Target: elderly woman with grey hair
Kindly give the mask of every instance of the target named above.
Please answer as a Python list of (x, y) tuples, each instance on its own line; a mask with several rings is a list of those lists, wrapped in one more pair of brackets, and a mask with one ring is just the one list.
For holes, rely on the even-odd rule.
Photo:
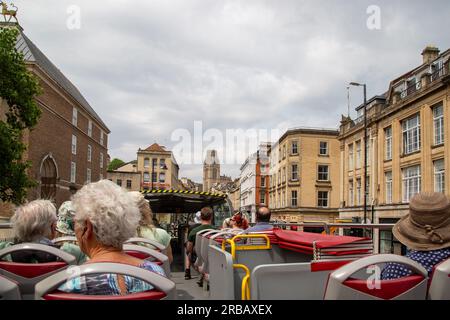
[[(74, 221), (75, 234), (81, 249), (90, 259), (87, 263), (109, 262), (120, 263), (139, 267), (165, 276), (163, 269), (155, 263), (138, 259), (125, 253), (122, 248), (125, 241), (134, 236), (141, 217), (138, 207), (128, 192), (108, 180), (102, 180), (98, 182), (87, 184), (73, 196), (72, 202), (75, 212)], [(70, 280), (60, 287), (60, 291), (93, 295), (121, 295), (154, 289), (151, 285), (135, 278), (123, 275), (107, 274), (98, 275), (77, 277)]]
[[(14, 215), (11, 220), (13, 227), (13, 231), (15, 238), (14, 243), (37, 243), (57, 247), (51, 240), (56, 236), (57, 220), (56, 209), (53, 203), (48, 200), (35, 200), (17, 208)], [(11, 254), (10, 260), (15, 262), (32, 263), (40, 263), (56, 261), (56, 257), (50, 254), (36, 251), (19, 251)], [(61, 246), (60, 249), (74, 255), (79, 263), (85, 262), (86, 257), (81, 252), (77, 245), (66, 243)], [(0, 244), (0, 249), (15, 244), (10, 242)]]

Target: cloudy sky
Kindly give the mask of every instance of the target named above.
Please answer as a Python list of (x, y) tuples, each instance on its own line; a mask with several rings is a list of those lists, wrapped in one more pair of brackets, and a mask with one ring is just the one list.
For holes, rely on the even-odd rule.
[[(182, 163), (187, 153), (201, 160), (201, 152), (215, 145), (222, 155), (234, 153), (231, 149), (220, 146), (220, 139), (207, 140), (214, 134), (226, 134), (226, 129), (265, 130), (270, 134), (283, 133), (287, 128), (300, 126), (337, 128), (341, 114), (347, 114), (347, 82), (352, 81), (367, 82), (369, 95), (383, 93), (391, 80), (421, 63), (421, 51), (427, 44), (433, 44), (444, 50), (450, 47), (450, 18), (450, 4), (449, 0), (417, 1), (351, 1), (251, 0), (233, 1), (211, 0), (84, 0), (16, 0), (21, 24), (28, 36), (65, 74), (80, 90), (111, 130), (109, 141), (109, 155), (128, 161), (136, 159), (136, 150), (157, 142), (170, 148), (181, 147), (174, 139), (181, 132), (194, 134), (194, 121), (201, 121), (203, 136), (192, 136), (191, 149), (184, 147), (184, 155), (178, 154), (181, 170), (180, 174), (201, 182), (202, 165)], [(239, 149), (237, 158), (222, 168), (222, 172), (237, 178), (242, 157), (256, 148), (256, 143), (248, 143), (248, 148)], [(362, 101), (361, 89), (353, 88), (351, 92), (351, 108)], [(378, 6), (381, 18), (379, 28), (373, 11), (371, 5)], [(80, 25), (77, 29), (77, 9), (80, 13)], [(367, 28), (368, 19), (375, 28)]]

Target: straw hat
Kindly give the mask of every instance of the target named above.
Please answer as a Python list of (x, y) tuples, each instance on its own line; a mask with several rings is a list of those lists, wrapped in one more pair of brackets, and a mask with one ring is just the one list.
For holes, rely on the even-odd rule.
[(430, 251), (450, 247), (450, 200), (443, 193), (419, 193), (412, 198), (410, 202), (410, 208), (409, 213), (397, 222), (393, 229), (394, 236), (402, 243), (411, 249), (421, 251)]

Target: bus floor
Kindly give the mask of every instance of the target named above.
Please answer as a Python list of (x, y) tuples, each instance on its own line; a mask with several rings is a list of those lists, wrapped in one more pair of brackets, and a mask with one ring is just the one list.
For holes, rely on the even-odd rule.
[(209, 292), (198, 286), (196, 282), (199, 280), (200, 276), (196, 271), (192, 271), (192, 279), (186, 281), (184, 277), (184, 272), (175, 272), (171, 273), (171, 279), (175, 282), (177, 291), (177, 300), (209, 300)]

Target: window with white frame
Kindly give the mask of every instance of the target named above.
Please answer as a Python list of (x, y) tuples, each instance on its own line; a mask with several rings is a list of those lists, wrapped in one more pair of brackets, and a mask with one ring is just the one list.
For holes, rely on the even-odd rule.
[(102, 169), (104, 164), (103, 153), (100, 153), (100, 168)]
[(298, 165), (296, 164), (292, 164), (291, 167), (291, 180), (294, 181), (298, 181)]
[(286, 180), (286, 168), (284, 167), (281, 169), (283, 170), (282, 173), (282, 182), (285, 182)]
[(160, 174), (159, 172), (159, 182), (164, 183), (165, 183), (165, 173), (161, 172)]
[(434, 132), (434, 143), (435, 145), (439, 145), (444, 143), (444, 120), (443, 107), (442, 103), (439, 104), (433, 107)]
[(403, 138), (403, 150), (404, 154), (409, 154), (414, 152), (420, 150), (420, 118), (419, 114), (414, 116), (407, 119), (402, 122)]
[(328, 206), (329, 198), (328, 200), (329, 192), (327, 191), (318, 191), (318, 207), (328, 207)]
[(87, 154), (87, 161), (90, 162), (91, 162), (92, 158), (92, 149), (91, 145), (88, 145)]
[(440, 192), (445, 193), (445, 166), (444, 159), (442, 159), (434, 161), (434, 186), (435, 192)]
[(73, 108), (72, 120), (72, 124), (75, 126), (77, 126), (78, 112), (79, 111), (75, 108)]
[(264, 188), (266, 185), (266, 177), (264, 176), (260, 176), (261, 186), (262, 187)]
[(360, 168), (361, 166), (361, 141), (357, 141), (356, 144), (356, 168)]
[(292, 190), (291, 193), (291, 206), (293, 207), (297, 207), (298, 204), (297, 199), (297, 190)]
[(298, 141), (292, 141), (291, 148), (291, 154), (294, 155), (298, 154)]
[(92, 137), (92, 122), (90, 119), (88, 122), (88, 136), (91, 137)]
[(421, 174), (420, 165), (417, 165), (402, 169), (403, 181), (403, 202), (409, 202), (412, 197), (416, 194), (420, 192), (421, 188)]
[(353, 180), (349, 180), (349, 184), (348, 201), (348, 206), (353, 206), (354, 204), (354, 191)]
[(160, 169), (167, 169), (166, 165), (165, 160), (166, 159), (162, 158), (160, 160)]
[(75, 162), (71, 162), (71, 170), (70, 181), (71, 183), (75, 183), (76, 181), (76, 164)]
[(89, 167), (87, 170), (87, 180), (86, 178), (87, 183), (91, 183), (91, 170)]
[(386, 204), (391, 204), (392, 202), (392, 171), (388, 171), (386, 172), (385, 173), (385, 200)]
[(104, 133), (101, 129), (100, 134), (100, 144), (103, 145), (104, 143)]
[(348, 157), (349, 155), (348, 162), (348, 166), (349, 170), (353, 170), (353, 165), (354, 167), (353, 163), (354, 157), (353, 148), (353, 144), (350, 144), (348, 147)]
[(264, 191), (261, 191), (260, 194), (260, 203), (265, 204), (266, 202), (266, 195)]
[(368, 137), (367, 142), (365, 147), (366, 147), (365, 153), (366, 151), (367, 160), (367, 164), (370, 165), (370, 161), (371, 157), (370, 151), (371, 147), (370, 149), (371, 144), (370, 140)]
[(319, 151), (319, 155), (328, 155), (328, 142), (324, 141), (320, 141)]
[(357, 205), (361, 205), (362, 201), (360, 200), (362, 200), (361, 193), (361, 180), (359, 177), (356, 181), (356, 186), (357, 196), (356, 194), (357, 200)]
[(392, 158), (392, 127), (388, 127), (384, 130), (385, 138), (385, 160), (391, 160)]
[(149, 158), (144, 158), (144, 168), (149, 168), (150, 162)]
[(146, 183), (150, 182), (150, 174), (148, 172), (144, 172), (143, 179), (144, 182)]
[(76, 155), (77, 151), (77, 137), (74, 135), (72, 135), (72, 154), (75, 155)]
[(327, 165), (319, 165), (318, 168), (318, 180), (321, 181), (329, 181), (329, 166)]

